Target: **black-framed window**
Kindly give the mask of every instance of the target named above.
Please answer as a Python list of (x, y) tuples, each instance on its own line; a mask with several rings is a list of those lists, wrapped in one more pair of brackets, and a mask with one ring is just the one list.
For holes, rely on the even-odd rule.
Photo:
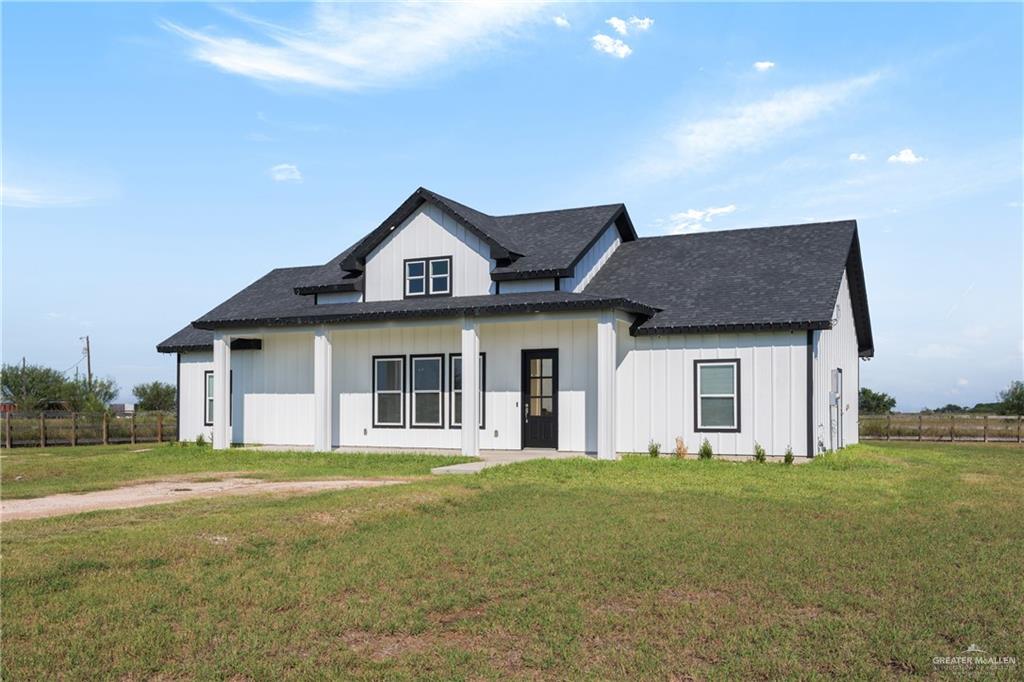
[(204, 371), (204, 378), (205, 393), (204, 406), (204, 426), (210, 426), (213, 424), (214, 414), (214, 375), (213, 371)]
[[(204, 426), (212, 426), (214, 417), (214, 383), (212, 370), (206, 370), (204, 373)], [(231, 425), (233, 413), (233, 369), (229, 373), (229, 419), (228, 424)]]
[[(451, 354), (449, 358), (450, 415), (450, 428), (461, 428), (462, 408), (462, 354)], [(485, 406), (486, 363), (486, 353), (480, 353), (479, 358), (478, 378), (480, 390), (478, 400), (479, 428), (484, 430), (486, 413)]]
[(721, 360), (694, 360), (694, 402), (695, 432), (738, 432), (740, 428), (740, 359), (725, 359)]
[(408, 259), (404, 261), (404, 297), (443, 296), (452, 296), (452, 256), (414, 259)]
[(403, 428), (405, 424), (404, 409), (405, 356), (374, 356), (372, 360), (373, 364), (373, 423), (374, 427), (397, 428)]
[(443, 428), (443, 393), (444, 389), (443, 374), (443, 355), (410, 355), (411, 428)]

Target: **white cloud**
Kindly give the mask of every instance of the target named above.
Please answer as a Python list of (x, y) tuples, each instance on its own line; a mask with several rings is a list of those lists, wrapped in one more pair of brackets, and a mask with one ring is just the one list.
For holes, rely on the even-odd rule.
[(302, 182), (303, 176), (295, 164), (282, 163), (271, 167), (268, 172), (273, 180), (279, 182)]
[(376, 8), (325, 3), (316, 4), (306, 25), (294, 27), (259, 20), (232, 10), (227, 13), (247, 26), (243, 28), (258, 35), (254, 38), (231, 35), (210, 28), (194, 29), (163, 20), (162, 27), (188, 41), (192, 57), (227, 72), (267, 82), (290, 83), (350, 91), (398, 84), (458, 60), (462, 55), (497, 48), (503, 39), (515, 37), (526, 24), (540, 19), (541, 3), (402, 3), (386, 3)]
[(596, 34), (592, 39), (592, 46), (597, 50), (621, 59), (629, 56), (632, 52), (630, 46), (618, 39), (616, 39), (604, 34)]
[(855, 153), (850, 153), (848, 157), (850, 161), (862, 162), (867, 160), (867, 156), (863, 153), (853, 152)]
[(564, 28), (566, 29), (571, 27), (571, 24), (568, 20), (564, 15), (553, 16), (552, 19), (553, 23), (560, 28)]
[(608, 19), (604, 22), (613, 28), (614, 31), (623, 36), (628, 35), (628, 23), (624, 20), (614, 16)]
[(614, 16), (608, 19), (604, 22), (613, 28), (613, 30), (620, 35), (625, 36), (629, 35), (631, 29), (640, 32), (648, 30), (654, 24), (654, 20), (648, 17), (640, 18), (633, 16), (626, 20)]
[(640, 18), (633, 16), (628, 20), (630, 27), (638, 31), (646, 31), (654, 24), (654, 20), (648, 17)]
[(657, 224), (663, 227), (663, 231), (667, 234), (677, 235), (682, 234), (689, 234), (705, 230), (716, 216), (731, 214), (737, 210), (736, 205), (731, 204), (726, 206), (716, 207), (710, 207), (703, 209), (691, 209), (682, 212), (671, 214), (668, 219), (659, 220)]
[(957, 381), (957, 385), (960, 386), (967, 386), (969, 383), (968, 379), (964, 378), (959, 378)]
[(913, 165), (924, 161), (925, 159), (916, 155), (910, 148), (906, 148), (892, 155), (888, 158), (888, 162), (893, 163), (899, 163), (909, 165)]
[(89, 203), (89, 199), (85, 197), (63, 195), (46, 190), (3, 184), (0, 188), (0, 205), (11, 207), (30, 208), (73, 206)]
[(771, 61), (758, 61), (753, 64), (754, 69), (760, 72), (765, 72), (775, 68), (776, 64)]
[(881, 76), (877, 73), (841, 81), (781, 91), (766, 99), (724, 110), (716, 117), (679, 123), (668, 129), (656, 143), (651, 145), (651, 151), (628, 168), (631, 174), (648, 180), (669, 177), (744, 152), (764, 147), (799, 129), (804, 125), (833, 110), (874, 85)]

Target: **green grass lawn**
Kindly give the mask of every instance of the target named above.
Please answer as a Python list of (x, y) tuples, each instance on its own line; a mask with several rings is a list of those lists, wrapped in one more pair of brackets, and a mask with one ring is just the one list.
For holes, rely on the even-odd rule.
[[(878, 677), (933, 676), (932, 657), (955, 655), (974, 643), (992, 655), (1018, 657), (1018, 667), (1002, 671), (1007, 679), (1024, 673), (1024, 450), (1017, 447), (896, 443), (857, 447), (796, 467), (633, 458), (611, 463), (582, 460), (539, 461), (487, 471), (477, 476), (428, 478), (403, 486), (288, 497), (227, 498), (3, 524), (3, 679), (80, 678), (358, 678), (368, 679), (553, 678), (625, 679)], [(244, 454), (221, 454), (223, 466), (239, 471), (237, 458), (252, 457), (255, 471), (283, 471), (275, 453)], [(355, 467), (364, 475), (387, 468), (384, 460)], [(160, 457), (198, 457), (195, 453), (170, 449)], [(148, 476), (141, 464), (131, 477)]]
[(333, 453), (282, 452), (235, 449), (214, 451), (210, 448), (184, 444), (134, 445), (40, 448), (21, 448), (4, 451), (0, 466), (0, 495), (4, 499), (36, 497), (58, 493), (81, 492), (112, 488), (129, 483), (157, 479), (161, 477), (232, 472), (245, 476), (275, 480), (308, 478), (416, 476), (430, 474), (430, 468), (474, 460), (456, 456)]

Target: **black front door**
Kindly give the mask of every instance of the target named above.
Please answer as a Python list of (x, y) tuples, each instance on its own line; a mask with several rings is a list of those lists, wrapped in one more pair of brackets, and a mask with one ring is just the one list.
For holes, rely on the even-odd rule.
[(556, 348), (542, 350), (522, 350), (522, 448), (558, 448), (558, 352)]

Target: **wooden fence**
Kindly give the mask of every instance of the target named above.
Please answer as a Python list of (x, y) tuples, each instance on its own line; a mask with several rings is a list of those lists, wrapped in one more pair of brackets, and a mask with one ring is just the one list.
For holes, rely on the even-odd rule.
[(1014, 416), (955, 414), (900, 414), (884, 415), (860, 415), (859, 436), (862, 440), (966, 441), (973, 442), (1022, 442), (1022, 417)]
[(68, 446), (172, 441), (176, 439), (177, 426), (175, 413), (145, 412), (129, 414), (74, 413), (64, 412), (43, 412), (39, 413), (4, 413), (3, 418), (3, 443), (8, 448), (23, 446)]

